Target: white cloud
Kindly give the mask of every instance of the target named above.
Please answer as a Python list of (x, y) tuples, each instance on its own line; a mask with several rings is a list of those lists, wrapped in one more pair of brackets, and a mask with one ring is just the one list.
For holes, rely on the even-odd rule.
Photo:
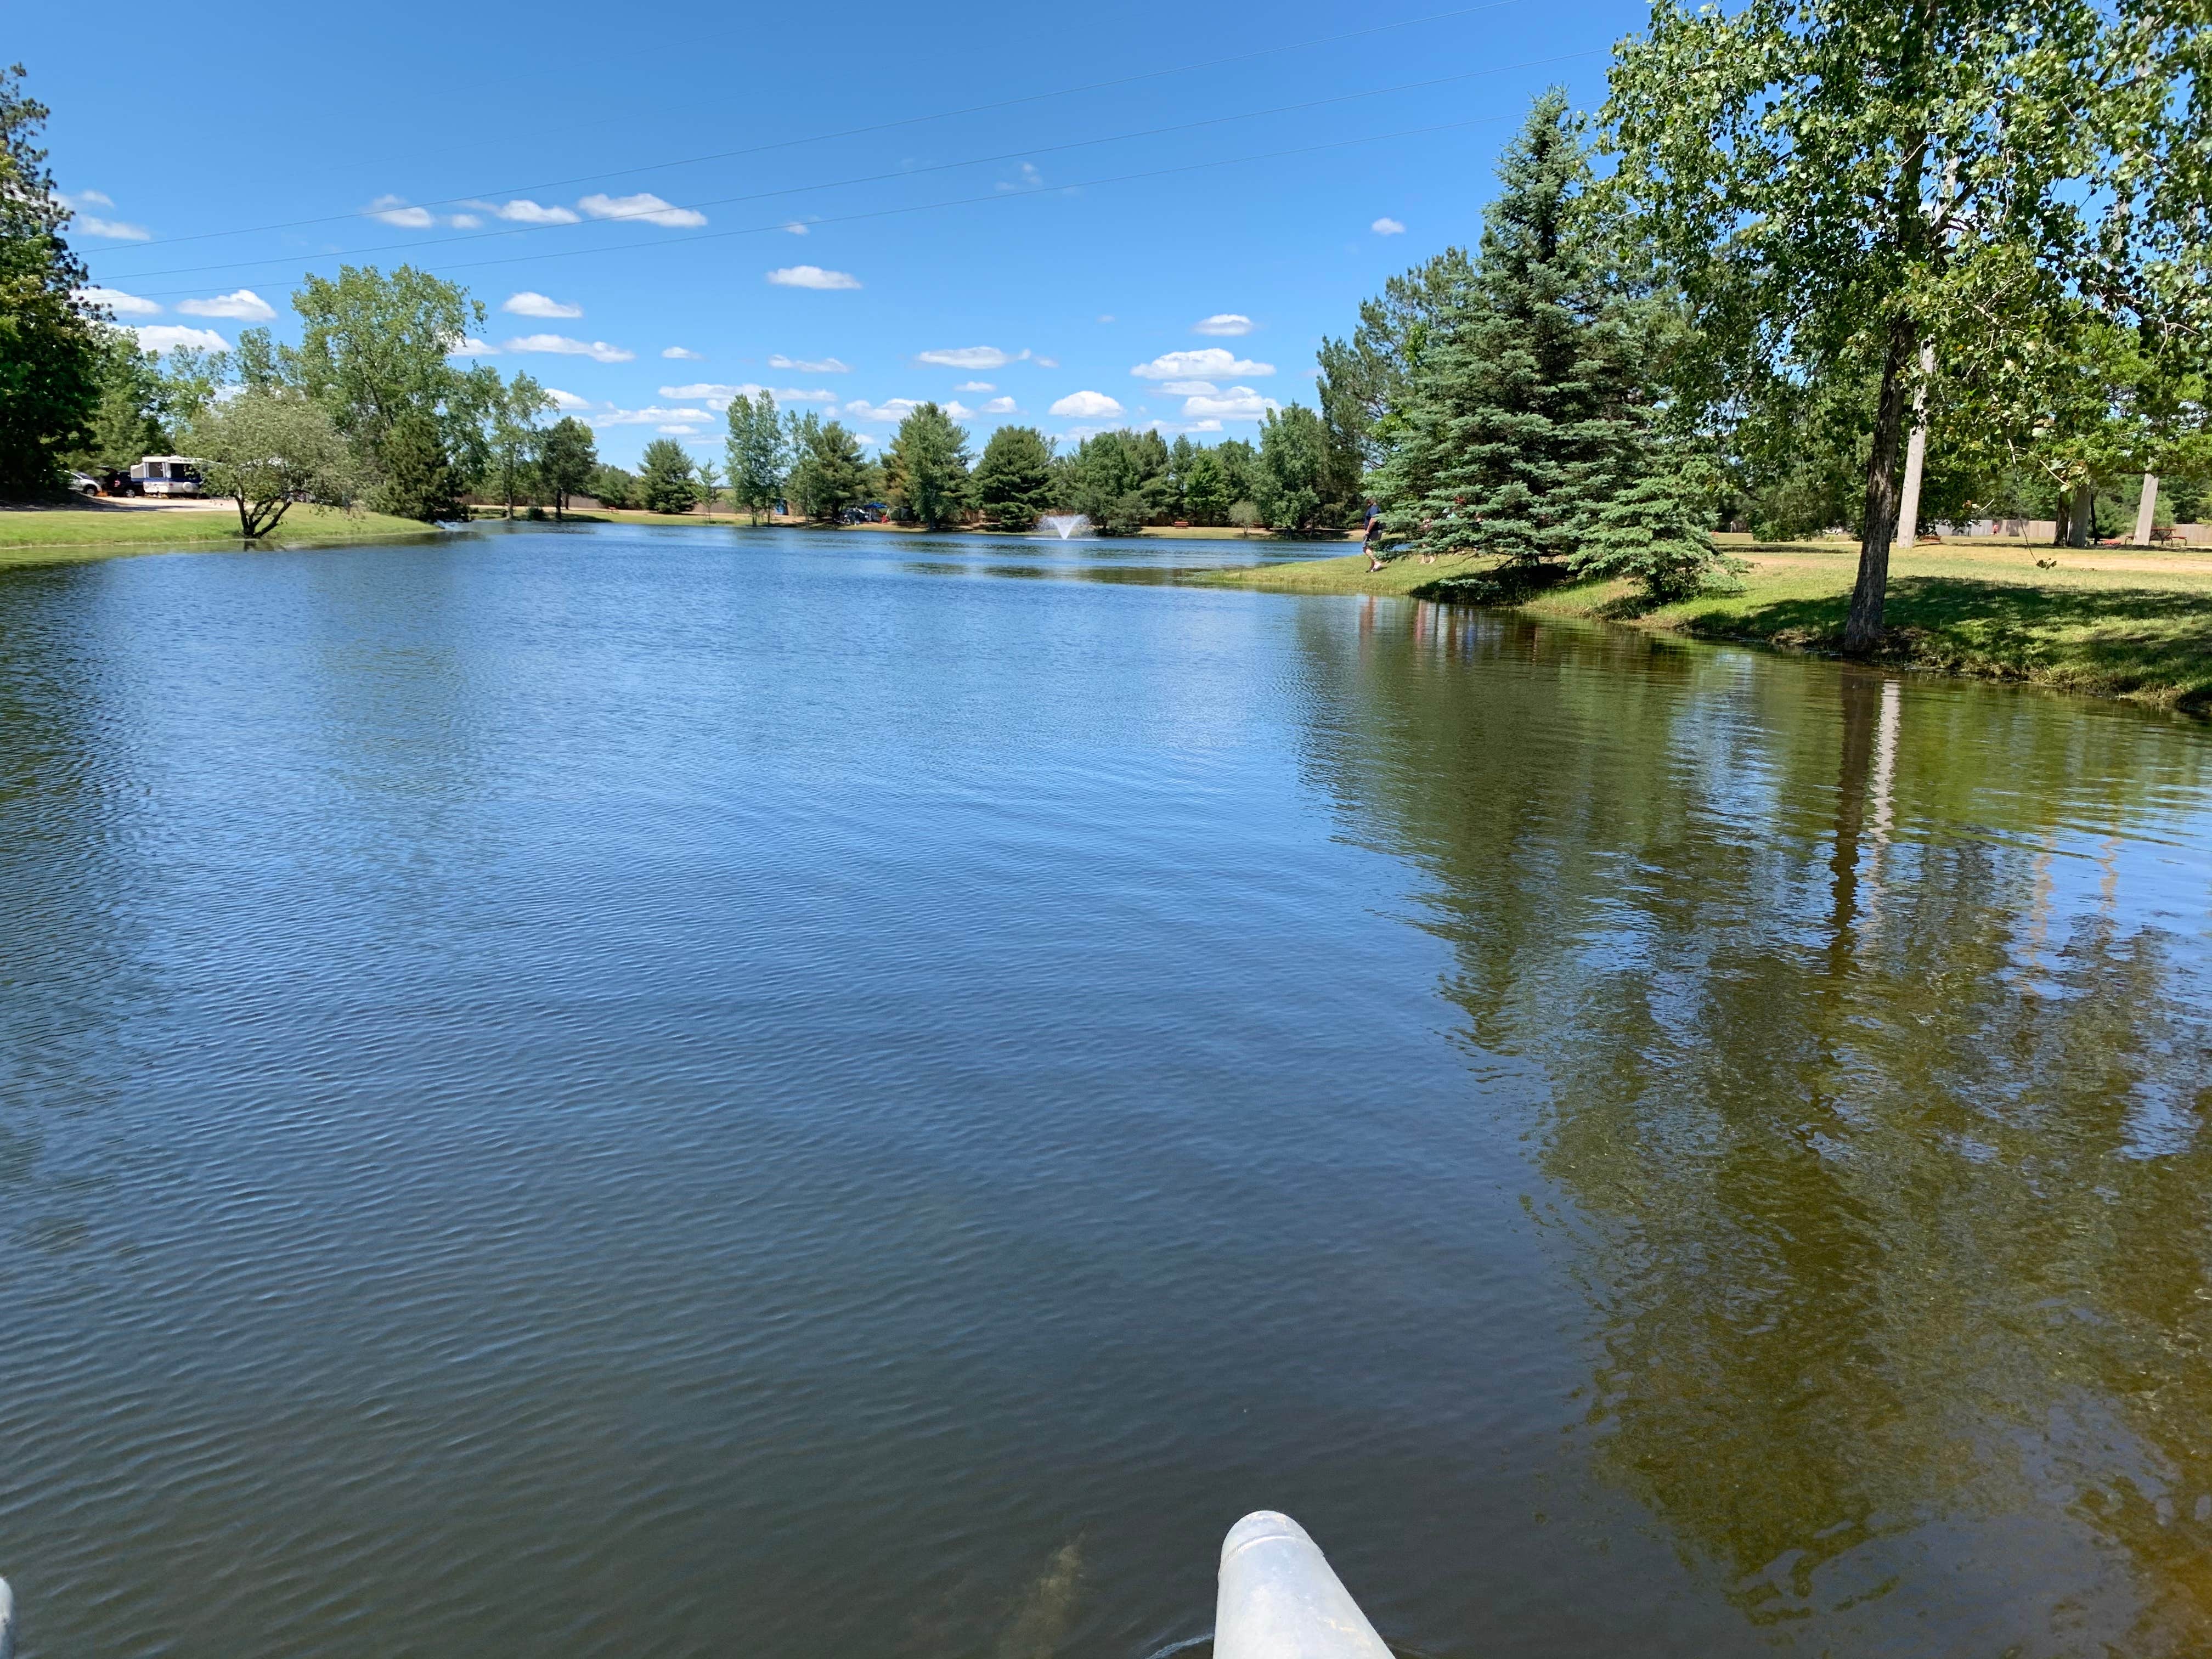
[(80, 213), (74, 220), (75, 227), (86, 234), (110, 240), (133, 241), (143, 241), (151, 240), (151, 232), (142, 225)]
[(446, 222), (450, 226), (456, 228), (472, 229), (480, 227), (483, 222), (477, 215), (467, 213), (448, 215)]
[(1158, 388), (1163, 394), (1174, 396), (1212, 395), (1218, 389), (1212, 382), (1200, 380), (1168, 381)]
[(988, 415), (1010, 414), (1017, 412), (1015, 400), (1010, 396), (1001, 396), (992, 399), (983, 404), (979, 412)]
[(541, 225), (576, 223), (580, 215), (566, 207), (540, 204), (526, 198), (516, 198), (501, 204), (473, 202), (468, 205), (480, 207), (510, 222)]
[(389, 225), (406, 228), (430, 228), (436, 223), (435, 216), (422, 207), (408, 205), (399, 196), (387, 194), (378, 198), (365, 210), (368, 216)]
[(595, 426), (656, 425), (665, 423), (686, 424), (709, 419), (709, 411), (697, 409), (649, 407), (636, 410), (609, 409), (590, 418), (590, 423)]
[(708, 223), (707, 216), (695, 210), (678, 207), (650, 191), (623, 197), (611, 197), (599, 192), (581, 198), (578, 204), (584, 213), (598, 219), (637, 220), (667, 228), (695, 228)]
[(164, 354), (178, 348), (188, 348), (216, 351), (228, 350), (228, 343), (220, 335), (210, 330), (173, 325), (133, 325), (140, 346), (158, 354)]
[(1376, 219), (1370, 228), (1376, 234), (1385, 236), (1404, 234), (1407, 228), (1402, 222), (1389, 216)]
[(686, 436), (696, 434), (700, 429), (696, 426), (686, 423), (663, 423), (657, 428), (660, 434)]
[(1097, 319), (1099, 324), (1105, 325), (1110, 325), (1116, 321), (1115, 316), (1112, 314), (1100, 314)]
[(1222, 337), (1242, 337), (1251, 332), (1255, 325), (1249, 317), (1241, 313), (1216, 313), (1202, 319), (1193, 325), (1191, 331), (1202, 336)]
[(113, 208), (112, 199), (99, 191), (88, 190), (73, 193), (57, 193), (57, 199), (74, 211), (74, 227), (86, 234), (111, 240), (142, 241), (150, 240), (151, 233), (143, 226), (96, 216), (84, 211), (85, 205)]
[(827, 270), (812, 264), (800, 264), (765, 272), (765, 279), (773, 285), (823, 290), (860, 289), (863, 283), (849, 273)]
[(544, 319), (576, 319), (585, 314), (580, 305), (558, 301), (536, 291), (525, 290), (512, 295), (501, 303), (501, 310), (510, 314)]
[(81, 303), (90, 306), (103, 306), (118, 316), (149, 316), (161, 313), (162, 308), (157, 302), (114, 289), (95, 285), (74, 290), (72, 297)]
[(704, 361), (704, 356), (683, 346), (672, 346), (663, 349), (660, 355), (664, 359), (686, 361)]
[(791, 358), (781, 354), (773, 354), (768, 359), (769, 366), (775, 368), (789, 369), (811, 374), (845, 374), (852, 372), (851, 367), (833, 356), (819, 360), (801, 360)]
[(555, 387), (548, 386), (544, 389), (547, 395), (552, 398), (556, 407), (564, 412), (573, 413), (591, 408), (590, 401), (574, 393)]
[(1238, 358), (1226, 349), (1216, 346), (1196, 349), (1166, 353), (1146, 364), (1134, 366), (1130, 372), (1139, 378), (1165, 380), (1200, 378), (1212, 379), (1268, 375), (1275, 373), (1274, 366)]
[(957, 399), (949, 400), (940, 406), (945, 413), (956, 420), (972, 418), (977, 411), (964, 405)]
[(991, 345), (927, 350), (917, 354), (917, 362), (954, 368), (990, 370), (1029, 358), (1030, 354), (1026, 349), (1018, 353), (1009, 353)]
[(600, 341), (586, 342), (557, 334), (542, 333), (513, 338), (504, 343), (505, 349), (514, 352), (578, 356), (587, 356), (604, 364), (634, 361), (635, 353)]
[(796, 235), (804, 236), (810, 234), (809, 228), (805, 223), (796, 220), (785, 223), (783, 228), (787, 233)]
[(500, 355), (498, 348), (471, 337), (464, 336), (458, 343), (448, 349), (447, 356), (482, 356)]
[(1045, 185), (1039, 170), (1030, 162), (1023, 162), (1020, 167), (1018, 178), (1013, 180), (1000, 180), (994, 186), (999, 191), (1010, 191), (1040, 189)]
[(1040, 356), (1033, 360), (1037, 367), (1055, 369), (1060, 366), (1057, 358)]
[(1049, 413), (1054, 416), (1096, 419), (1121, 416), (1123, 412), (1122, 405), (1109, 396), (1093, 390), (1081, 390), (1060, 398), (1049, 405)]
[(878, 405), (864, 399), (849, 402), (843, 406), (842, 412), (863, 422), (896, 422), (918, 406), (918, 400), (894, 398)]
[(809, 389), (793, 387), (773, 388), (750, 382), (735, 385), (702, 382), (682, 386), (665, 386), (659, 388), (659, 395), (675, 399), (703, 401), (718, 412), (724, 410), (733, 398), (740, 395), (752, 398), (767, 391), (780, 404), (801, 403), (835, 404), (837, 395), (824, 388)]
[(994, 383), (978, 380), (973, 380), (958, 384), (954, 389), (962, 392), (992, 392), (997, 391)]
[(1217, 395), (1198, 395), (1187, 398), (1183, 410), (1185, 417), (1247, 420), (1259, 420), (1265, 411), (1279, 409), (1279, 404), (1248, 386), (1237, 386)]
[(248, 322), (264, 322), (274, 319), (277, 314), (275, 309), (252, 290), (242, 288), (232, 293), (207, 299), (188, 299), (179, 303), (176, 308), (181, 313)]

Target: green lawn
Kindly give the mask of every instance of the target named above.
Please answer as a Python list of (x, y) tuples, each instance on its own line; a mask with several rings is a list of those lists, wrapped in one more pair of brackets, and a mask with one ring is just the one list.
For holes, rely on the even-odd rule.
[[(2212, 550), (2075, 550), (1972, 544), (1921, 547), (1893, 559), (1885, 661), (1901, 665), (2034, 684), (2212, 713)], [(1736, 546), (1752, 562), (1741, 591), (1645, 610), (1626, 583), (1595, 583), (1551, 589), (1514, 607), (1528, 615), (1594, 619), (1808, 651), (1837, 649), (1856, 564), (1856, 548), (1836, 542), (1780, 546)], [(1474, 558), (1426, 566), (1402, 558), (1369, 575), (1364, 556), (1192, 575), (1192, 581), (1279, 591), (1453, 597), (1453, 579), (1481, 575), (1489, 562)]]
[[(89, 560), (149, 552), (222, 550), (243, 546), (234, 512), (65, 508), (0, 511), (0, 568)], [(351, 514), (311, 507), (294, 507), (274, 535), (258, 544), (283, 546), (381, 537), (437, 533), (418, 522), (370, 513)]]

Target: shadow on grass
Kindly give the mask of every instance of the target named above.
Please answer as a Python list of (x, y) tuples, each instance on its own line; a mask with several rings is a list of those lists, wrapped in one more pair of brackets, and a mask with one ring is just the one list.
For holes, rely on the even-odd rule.
[[(1892, 581), (1887, 609), (1887, 637), (1880, 659), (1985, 676), (2023, 679), (2109, 695), (2135, 695), (2202, 712), (2212, 707), (2212, 595), (2166, 589), (2050, 587), (1950, 577), (1911, 577)], [(1707, 637), (1751, 638), (1801, 649), (1831, 651), (1840, 648), (1848, 594), (1724, 609), (1686, 619), (1686, 631)]]

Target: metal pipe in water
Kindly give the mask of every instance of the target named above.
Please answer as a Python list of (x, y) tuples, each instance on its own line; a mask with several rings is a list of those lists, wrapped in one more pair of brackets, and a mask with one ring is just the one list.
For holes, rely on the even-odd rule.
[(13, 1659), (15, 1645), (15, 1622), (13, 1595), (5, 1579), (0, 1577), (0, 1659)]
[(1392, 1659), (1388, 1650), (1310, 1537), (1291, 1517), (1270, 1510), (1250, 1513), (1231, 1528), (1223, 1543), (1219, 1565), (1214, 1659)]

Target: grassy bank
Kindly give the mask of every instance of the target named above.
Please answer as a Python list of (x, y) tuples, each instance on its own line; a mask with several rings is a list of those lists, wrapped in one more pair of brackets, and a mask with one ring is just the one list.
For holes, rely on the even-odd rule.
[[(1972, 544), (1920, 547), (1893, 559), (1885, 661), (1901, 666), (2027, 683), (2212, 714), (2212, 551), (2075, 550)], [(1551, 589), (1512, 607), (1531, 616), (1602, 620), (1698, 636), (1823, 653), (1838, 648), (1857, 553), (1845, 543), (1808, 543), (1781, 547), (1738, 545), (1751, 564), (1740, 591), (1646, 609), (1626, 583), (1594, 583)], [(1454, 597), (1454, 579), (1481, 575), (1489, 562), (1474, 558), (1427, 566), (1403, 558), (1370, 575), (1364, 555), (1290, 565), (1192, 574), (1193, 582), (1288, 592)]]
[[(235, 513), (178, 509), (62, 508), (0, 512), (0, 567), (77, 562), (152, 552), (225, 550), (243, 547)], [(331, 509), (295, 507), (273, 535), (256, 545), (282, 546), (435, 533), (418, 522), (373, 513), (348, 514)]]

